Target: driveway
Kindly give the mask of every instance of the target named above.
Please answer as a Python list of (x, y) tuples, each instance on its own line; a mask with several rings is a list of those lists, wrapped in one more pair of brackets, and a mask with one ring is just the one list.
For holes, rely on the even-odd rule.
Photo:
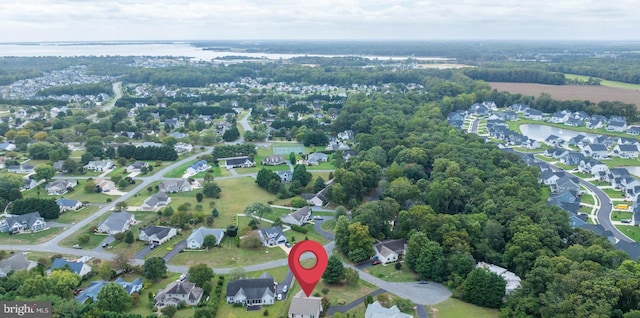
[(321, 235), (326, 238), (330, 241), (334, 241), (334, 235), (331, 233), (324, 231), (321, 226), (324, 221), (328, 220), (333, 219), (333, 216), (325, 216), (324, 215), (323, 220), (314, 220), (314, 230)]
[(99, 246), (94, 249), (94, 251), (96, 251), (100, 252), (106, 250), (101, 246), (104, 245), (106, 242), (106, 244), (110, 244), (115, 241), (115, 238), (112, 236), (114, 235), (107, 235), (102, 241)]
[(167, 263), (180, 252), (185, 248), (187, 247), (187, 243), (186, 240), (182, 240), (177, 243), (176, 244), (171, 251), (170, 251), (163, 257), (166, 263)]
[(144, 259), (144, 255), (145, 256), (151, 251), (150, 244), (149, 245), (145, 245), (145, 247), (141, 250), (135, 254), (134, 258), (137, 259)]

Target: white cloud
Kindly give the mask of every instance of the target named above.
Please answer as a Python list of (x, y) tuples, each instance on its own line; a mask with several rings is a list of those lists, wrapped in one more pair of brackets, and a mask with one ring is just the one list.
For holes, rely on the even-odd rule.
[(447, 1), (433, 0), (410, 1), (406, 0), (324, 0), (304, 1), (282, 0), (129, 0), (103, 1), (80, 0), (26, 0), (22, 1), (1, 1), (0, 41), (111, 40), (197, 39), (285, 39), (289, 38), (302, 39), (417, 39), (446, 38), (467, 39), (471, 38), (496, 39), (618, 39), (639, 40), (640, 10), (634, 0), (605, 1), (597, 0), (452, 0)]

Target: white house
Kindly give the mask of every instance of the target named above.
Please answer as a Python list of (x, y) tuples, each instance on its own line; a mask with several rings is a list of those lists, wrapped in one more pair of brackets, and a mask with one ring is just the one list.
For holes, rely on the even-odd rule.
[(270, 305), (275, 303), (275, 285), (273, 277), (266, 274), (260, 278), (250, 279), (239, 279), (228, 283), (226, 290), (227, 303), (241, 304), (246, 306), (263, 305)]
[(322, 311), (321, 297), (307, 297), (300, 290), (292, 299), (289, 309), (287, 318), (319, 318)]
[(56, 199), (56, 204), (60, 207), (60, 212), (64, 212), (70, 210), (74, 210), (74, 211), (79, 209), (83, 206), (81, 202), (77, 200), (74, 200), (65, 198), (61, 198), (57, 200)]
[(155, 306), (161, 308), (167, 306), (177, 306), (182, 302), (189, 306), (194, 306), (198, 304), (202, 298), (203, 294), (203, 289), (195, 286), (195, 284), (187, 281), (178, 280), (169, 284), (163, 290), (158, 291), (154, 299), (156, 302)]
[(365, 314), (365, 318), (412, 318), (413, 316), (408, 314), (402, 313), (398, 307), (394, 305), (390, 308), (383, 307), (377, 300), (373, 303), (368, 305)]
[(103, 172), (110, 169), (114, 167), (113, 161), (109, 160), (103, 160), (101, 161), (91, 161), (86, 165), (84, 167), (85, 169), (93, 171)]
[[(222, 158), (218, 159), (219, 163), (227, 169), (238, 168), (244, 168), (253, 167), (255, 166), (255, 162), (250, 158), (246, 156), (240, 156), (242, 157), (238, 157)], [(222, 162), (224, 162), (224, 165), (222, 165)]]
[[(168, 193), (187, 192), (193, 189), (192, 185), (186, 178), (181, 180), (163, 180), (159, 186), (159, 190), (163, 192)], [(194, 181), (194, 186), (200, 186), (199, 181)]]
[(483, 268), (500, 276), (504, 278), (507, 283), (505, 289), (506, 294), (510, 294), (512, 292), (520, 286), (521, 278), (506, 269), (496, 265), (481, 262), (476, 265), (476, 268)]
[(210, 164), (209, 166), (206, 160), (199, 160), (194, 163), (194, 164), (187, 168), (185, 173), (191, 176), (192, 176), (198, 173), (206, 171), (211, 168)]
[(177, 230), (174, 228), (159, 226), (149, 226), (140, 230), (139, 239), (147, 242), (151, 244), (163, 244), (169, 240), (177, 234)]
[(381, 242), (374, 244), (374, 249), (376, 254), (374, 257), (375, 259), (380, 261), (384, 264), (395, 262), (399, 261), (404, 253), (406, 246), (406, 240), (402, 239), (397, 240), (389, 240)]
[(65, 259), (59, 258), (55, 258), (50, 268), (47, 272), (49, 275), (53, 270), (57, 269), (61, 269), (68, 268), (72, 272), (79, 275), (80, 277), (84, 277), (91, 272), (91, 267), (85, 263), (80, 261), (72, 261)]
[(203, 246), (204, 238), (209, 235), (216, 237), (216, 245), (219, 245), (225, 234), (225, 229), (212, 229), (201, 227), (192, 232), (192, 233), (187, 239), (187, 248), (192, 249), (201, 249)]
[(127, 166), (126, 169), (127, 173), (140, 172), (144, 169), (142, 168), (149, 168), (149, 164), (147, 162), (137, 161), (136, 162)]
[(136, 223), (135, 215), (131, 214), (127, 212), (113, 212), (108, 216), (106, 220), (99, 224), (96, 231), (100, 233), (115, 234), (120, 232), (124, 232), (130, 229), (131, 225)]
[(583, 155), (587, 157), (591, 157), (593, 158), (600, 159), (609, 157), (609, 153), (607, 148), (605, 145), (601, 144), (587, 144), (582, 150)]
[(640, 152), (638, 148), (635, 144), (618, 144), (614, 147), (613, 151), (613, 155), (623, 158), (630, 158), (637, 159)]
[(289, 224), (291, 224), (301, 226), (305, 224), (311, 220), (311, 208), (307, 206), (306, 206), (299, 209), (294, 212), (281, 217), (283, 222)]
[(67, 192), (69, 188), (73, 189), (77, 184), (77, 180), (72, 179), (66, 180), (62, 180), (58, 179), (50, 182), (45, 186), (46, 192), (47, 190), (48, 195), (61, 195), (67, 193)]
[(268, 246), (272, 246), (285, 243), (287, 240), (284, 234), (283, 234), (281, 226), (275, 226), (273, 227), (257, 230), (263, 245)]
[(33, 212), (28, 214), (18, 215), (9, 215), (4, 219), (0, 220), (0, 232), (20, 233), (27, 232), (32, 233), (48, 229), (46, 221), (40, 216), (39, 212)]
[(149, 210), (154, 211), (161, 207), (167, 206), (171, 201), (171, 198), (167, 196), (165, 192), (159, 192), (152, 195), (144, 201), (140, 208), (144, 210)]

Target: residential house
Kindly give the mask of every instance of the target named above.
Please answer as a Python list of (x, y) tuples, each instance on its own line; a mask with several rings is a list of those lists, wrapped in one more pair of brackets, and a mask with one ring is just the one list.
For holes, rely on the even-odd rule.
[(496, 265), (481, 262), (476, 265), (476, 268), (482, 268), (488, 271), (496, 274), (502, 277), (506, 282), (505, 291), (507, 295), (511, 293), (520, 286), (521, 278), (515, 274), (511, 272), (506, 269)]
[(562, 177), (564, 177), (566, 173), (564, 172), (556, 172), (549, 170), (540, 173), (538, 179), (539, 183), (546, 185), (551, 185), (556, 183), (556, 181)]
[(4, 143), (0, 143), (0, 150), (7, 151), (14, 151), (16, 148), (15, 144), (8, 142), (2, 142)]
[(578, 147), (582, 147), (585, 145), (590, 143), (588, 138), (584, 135), (582, 134), (578, 134), (570, 139), (568, 142), (569, 145)]
[(541, 148), (541, 144), (536, 140), (530, 138), (526, 140), (522, 145), (524, 147), (531, 150)]
[(328, 160), (328, 155), (323, 153), (315, 152), (314, 153), (310, 153), (307, 157), (307, 164), (310, 165), (316, 165), (322, 162), (327, 162)]
[(383, 307), (377, 300), (373, 303), (369, 304), (366, 308), (365, 314), (364, 318), (413, 318), (413, 315), (406, 314), (401, 312), (395, 304), (389, 308)]
[(161, 226), (149, 226), (140, 230), (139, 239), (147, 242), (151, 244), (162, 244), (166, 242), (176, 235), (178, 231), (174, 228)]
[(29, 174), (34, 172), (34, 166), (30, 164), (23, 164), (21, 165), (12, 165), (8, 166), (8, 172), (13, 173)]
[(390, 240), (379, 242), (374, 245), (375, 254), (374, 258), (385, 264), (399, 261), (402, 257), (406, 248), (406, 243), (407, 243), (405, 239), (399, 239), (397, 240)]
[[(168, 193), (187, 192), (193, 190), (191, 183), (186, 179), (180, 180), (163, 180), (159, 186), (159, 191), (163, 192)], [(196, 181), (194, 181), (199, 187), (200, 183)]]
[(260, 277), (262, 278), (246, 279), (240, 279), (229, 282), (226, 289), (226, 295), (227, 303), (241, 304), (246, 306), (265, 305), (270, 305), (275, 303), (275, 283), (273, 278), (266, 273)]
[(627, 128), (626, 122), (614, 121), (610, 122), (609, 122), (605, 129), (608, 131), (613, 132), (624, 132)]
[(193, 145), (182, 142), (179, 142), (174, 145), (174, 149), (177, 153), (178, 154), (182, 154), (187, 153), (193, 151)]
[(564, 142), (564, 140), (557, 136), (552, 134), (546, 138), (544, 142), (548, 145), (553, 147), (557, 147), (562, 145)]
[(23, 189), (28, 190), (33, 188), (37, 186), (38, 183), (33, 179), (29, 176), (24, 179), (24, 182)]
[(195, 286), (195, 284), (188, 281), (183, 281), (179, 280), (169, 284), (163, 289), (158, 291), (154, 299), (156, 302), (155, 306), (160, 308), (167, 306), (177, 306), (181, 303), (190, 306), (195, 306), (200, 302), (203, 295), (203, 289)]
[(112, 161), (108, 159), (107, 160), (97, 161), (91, 161), (86, 165), (83, 167), (86, 169), (92, 171), (104, 172), (114, 167), (114, 165)]
[(301, 226), (309, 222), (312, 218), (311, 214), (312, 210), (308, 205), (299, 209), (294, 212), (281, 217), (283, 222), (289, 224)]
[(586, 127), (589, 129), (593, 129), (593, 130), (602, 128), (604, 125), (604, 120), (597, 118), (592, 117), (586, 121)]
[(504, 111), (501, 115), (504, 121), (515, 121), (518, 119), (517, 114), (516, 112), (512, 111)]
[(526, 118), (533, 120), (542, 120), (543, 118), (543, 113), (540, 111), (532, 108), (528, 108), (525, 112)]
[(568, 120), (563, 123), (568, 126), (575, 127), (583, 126), (584, 124), (584, 122), (582, 120), (574, 118), (569, 118)]
[(50, 195), (62, 195), (68, 192), (68, 189), (73, 189), (76, 185), (77, 187), (77, 180), (73, 179), (65, 180), (59, 179), (50, 182), (46, 184), (45, 188), (49, 196)]
[(570, 151), (569, 153), (560, 159), (560, 161), (564, 164), (572, 166), (576, 166), (580, 164), (581, 161), (585, 160), (585, 156), (582, 153)]
[(638, 145), (638, 140), (634, 138), (619, 137), (617, 141), (618, 144), (631, 145)]
[(32, 233), (48, 229), (46, 221), (41, 217), (39, 212), (33, 212), (28, 214), (18, 215), (9, 215), (4, 219), (0, 221), (0, 232), (20, 233), (27, 232)]
[(187, 239), (187, 248), (192, 249), (199, 249), (203, 248), (203, 244), (205, 236), (211, 235), (216, 237), (216, 245), (219, 245), (225, 234), (225, 229), (212, 229), (201, 227), (193, 231), (192, 233)]
[(189, 167), (187, 168), (185, 173), (191, 176), (195, 175), (198, 173), (206, 171), (212, 167), (206, 162), (208, 161), (204, 160), (200, 160), (198, 161), (197, 161)]
[(101, 192), (108, 192), (116, 189), (116, 186), (114, 182), (113, 181), (101, 178), (97, 178), (96, 181), (96, 186), (100, 191)]
[(609, 154), (608, 150), (606, 146), (602, 144), (588, 144), (590, 145), (586, 145), (582, 150), (582, 153), (587, 157), (589, 157), (597, 159), (601, 159), (608, 158)]
[[(98, 300), (97, 296), (104, 286), (105, 286), (111, 283), (103, 280), (99, 280), (90, 282), (89, 286), (80, 292), (75, 298), (79, 303), (84, 303), (91, 298), (93, 302)], [(118, 277), (113, 283), (117, 284), (123, 287), (130, 295), (134, 293), (139, 293), (143, 286), (143, 282), (141, 278), (137, 278), (131, 282), (125, 282), (122, 278)]]
[(144, 142), (142, 143), (137, 145), (137, 147), (147, 148), (148, 147), (157, 147), (159, 148), (165, 146), (161, 143), (153, 142)]
[(63, 198), (59, 198), (61, 199), (56, 200), (56, 204), (60, 207), (60, 212), (64, 212), (70, 210), (75, 210), (73, 211), (80, 209), (83, 205), (80, 201), (71, 199)]
[(55, 161), (52, 166), (56, 172), (65, 172), (67, 171), (63, 171), (64, 162), (66, 162), (63, 160), (57, 160), (59, 161)]
[(292, 178), (293, 172), (289, 170), (277, 170), (279, 171), (275, 171), (278, 175), (283, 183), (292, 181)]
[(573, 177), (567, 174), (560, 178), (553, 184), (551, 184), (551, 191), (554, 193), (561, 193), (566, 192), (573, 191), (578, 193), (580, 190), (579, 181), (577, 177)]
[(555, 113), (554, 113), (549, 120), (550, 122), (555, 123), (565, 123), (570, 117), (569, 118), (569, 113), (565, 111), (559, 111)]
[(255, 166), (255, 162), (250, 158), (246, 156), (243, 156), (239, 157), (221, 158), (217, 160), (221, 163), (224, 162), (224, 165), (220, 165), (223, 166), (227, 169), (238, 168), (244, 168), (253, 167)]
[(343, 158), (346, 163), (350, 158), (358, 155), (358, 152), (354, 150), (344, 150), (343, 153)]
[(47, 272), (49, 275), (53, 270), (60, 269), (67, 269), (74, 273), (79, 275), (80, 277), (84, 277), (91, 272), (91, 267), (85, 263), (81, 261), (71, 261), (66, 259), (60, 258), (55, 258), (51, 266)]
[(113, 212), (108, 216), (106, 220), (99, 224), (95, 232), (110, 234), (115, 234), (120, 232), (124, 232), (130, 229), (131, 225), (137, 223), (134, 215), (127, 212)]
[(613, 151), (613, 155), (616, 156), (623, 158), (630, 158), (637, 159), (640, 152), (638, 148), (635, 144), (619, 144), (614, 147)]
[(628, 128), (627, 132), (628, 134), (637, 136), (640, 135), (640, 126), (632, 126)]
[(606, 165), (599, 161), (595, 159), (591, 158), (585, 158), (585, 160), (582, 160), (579, 165), (578, 168), (580, 172), (587, 173), (592, 175), (595, 176), (600, 172), (607, 172), (610, 170), (609, 169)]
[(274, 166), (279, 165), (286, 164), (286, 160), (285, 160), (284, 156), (276, 155), (272, 155), (270, 156), (266, 156), (261, 160), (262, 165), (267, 165)]
[(325, 194), (327, 190), (326, 186), (325, 188), (318, 192), (316, 195), (309, 199), (307, 199), (307, 203), (312, 206), (323, 206), (325, 202), (326, 199)]
[(321, 302), (322, 298), (313, 296), (307, 297), (302, 293), (304, 292), (300, 291), (292, 298), (287, 317), (290, 318), (319, 318), (322, 311), (322, 304)]
[(171, 201), (171, 198), (167, 196), (168, 195), (164, 192), (159, 192), (152, 195), (144, 201), (142, 205), (139, 207), (143, 210), (150, 210), (154, 211), (161, 207), (167, 206)]
[(280, 226), (273, 226), (275, 227), (266, 228), (257, 230), (258, 233), (263, 245), (266, 246), (272, 246), (285, 243), (287, 240)]
[(353, 130), (345, 130), (345, 131), (338, 133), (337, 136), (339, 139), (346, 140), (351, 140), (355, 138), (355, 135)]
[(126, 169), (127, 173), (140, 172), (145, 168), (147, 169), (149, 168), (149, 164), (147, 162), (139, 161), (134, 162), (134, 163), (127, 166), (126, 165)]
[(599, 136), (594, 138), (592, 143), (597, 144), (602, 144), (606, 147), (609, 148), (613, 147), (614, 144), (616, 140), (613, 137), (605, 135), (601, 135)]
[(12, 272), (23, 270), (29, 270), (36, 267), (38, 263), (34, 261), (29, 261), (23, 253), (16, 253), (11, 256), (7, 258), (0, 260), (0, 277), (5, 277)]
[(326, 151), (332, 151), (345, 150), (349, 150), (350, 148), (348, 145), (340, 141), (330, 141), (328, 145), (325, 148)]

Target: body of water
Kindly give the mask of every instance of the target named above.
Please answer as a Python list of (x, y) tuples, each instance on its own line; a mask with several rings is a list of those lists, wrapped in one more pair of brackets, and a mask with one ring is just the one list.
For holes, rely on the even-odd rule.
[[(18, 44), (0, 44), (0, 57), (7, 57), (11, 56), (24, 57), (55, 56), (65, 57), (84, 56), (165, 56), (190, 57), (195, 59), (208, 61), (229, 56), (239, 56), (277, 60), (303, 56), (336, 57), (345, 55), (296, 54), (252, 53), (248, 53), (233, 51), (220, 51), (204, 50), (189, 43), (180, 42), (170, 43), (137, 43), (115, 42), (113, 43), (62, 43)], [(366, 58), (384, 60), (404, 60), (410, 57), (406, 56), (369, 56), (355, 55)], [(413, 59), (434, 62), (451, 63), (451, 59), (439, 57), (411, 57)]]
[(543, 141), (551, 135), (555, 135), (564, 140), (568, 141), (572, 138), (580, 134), (581, 134), (589, 138), (594, 138), (600, 136), (596, 134), (592, 134), (581, 132), (539, 124), (524, 124), (519, 126), (520, 130), (523, 135), (535, 140), (539, 141)]

